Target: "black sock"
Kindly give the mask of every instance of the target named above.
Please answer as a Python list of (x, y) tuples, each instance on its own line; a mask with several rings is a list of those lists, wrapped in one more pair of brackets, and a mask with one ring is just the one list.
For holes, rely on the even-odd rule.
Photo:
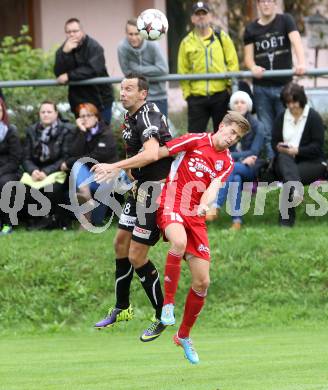
[(133, 277), (134, 270), (128, 258), (123, 258), (121, 259), (116, 259), (116, 269), (115, 276), (116, 280), (115, 282), (116, 308), (124, 309), (128, 308), (130, 304), (129, 299), (131, 282)]
[(160, 283), (159, 274), (157, 270), (150, 260), (145, 265), (135, 270), (150, 301), (152, 305), (156, 312), (156, 318), (160, 320), (161, 314), (163, 303), (163, 295)]

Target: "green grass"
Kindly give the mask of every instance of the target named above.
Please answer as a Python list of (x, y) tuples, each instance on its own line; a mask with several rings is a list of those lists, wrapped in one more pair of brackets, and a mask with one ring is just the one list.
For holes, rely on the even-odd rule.
[(157, 340), (151, 343), (142, 343), (137, 339), (138, 331), (121, 331), (118, 327), (109, 331), (23, 337), (5, 337), (0, 342), (0, 390), (7, 390), (81, 390), (123, 389), (130, 390), (148, 389), (168, 390), (328, 390), (328, 329), (278, 329), (274, 330), (260, 329), (227, 331), (203, 328), (194, 332), (194, 338), (202, 362), (197, 366), (192, 366), (183, 356), (182, 348), (176, 348), (170, 340), (174, 329), (169, 329)]
[[(20, 230), (7, 237), (1, 237), (0, 278), (0, 390), (94, 389), (219, 390), (328, 390), (328, 269), (327, 265), (328, 223), (327, 217), (307, 217), (304, 206), (297, 209), (297, 226), (292, 229), (282, 229), (277, 226), (277, 196), (269, 193), (264, 216), (246, 215), (243, 229), (236, 233), (229, 231), (230, 217), (223, 212), (219, 220), (208, 228), (212, 251), (211, 284), (206, 305), (193, 331), (194, 341), (201, 358), (200, 366), (191, 366), (183, 357), (182, 350), (172, 344), (171, 339), (174, 329), (169, 329), (155, 342), (144, 344), (138, 340), (138, 335), (148, 323), (152, 311), (138, 280), (134, 278), (131, 295), (136, 315), (135, 320), (104, 332), (93, 331), (92, 325), (102, 317), (114, 299), (114, 254), (112, 242), (115, 232), (115, 226), (100, 235), (75, 231), (27, 232)], [(191, 281), (184, 264), (176, 304), (177, 321), (181, 318), (184, 300)], [(150, 257), (162, 272), (168, 245), (162, 242), (150, 251)]]
[[(246, 215), (244, 228), (236, 234), (229, 230), (230, 217), (223, 214), (218, 222), (210, 226), (209, 231), (212, 252), (211, 283), (205, 311), (208, 323), (221, 327), (236, 328), (264, 325), (270, 327), (296, 324), (328, 323), (328, 276), (327, 257), (328, 237), (327, 232), (328, 222), (327, 217), (308, 217), (304, 211), (304, 206), (297, 211), (297, 223), (294, 229), (282, 229), (277, 226), (276, 198), (273, 194), (268, 200), (264, 216)], [(113, 302), (114, 284), (114, 254), (112, 242), (115, 232), (115, 225), (103, 234), (82, 233), (77, 231), (27, 232), (21, 230), (7, 237), (1, 237), (0, 280), (0, 330), (19, 329), (28, 332), (34, 329), (53, 332), (70, 327), (83, 329), (104, 313)], [(139, 319), (145, 319), (151, 315), (150, 306), (138, 280), (134, 278), (131, 297)], [(150, 257), (162, 272), (168, 245), (162, 242), (150, 250)], [(177, 297), (178, 307), (182, 307), (190, 282), (189, 273), (184, 267)]]

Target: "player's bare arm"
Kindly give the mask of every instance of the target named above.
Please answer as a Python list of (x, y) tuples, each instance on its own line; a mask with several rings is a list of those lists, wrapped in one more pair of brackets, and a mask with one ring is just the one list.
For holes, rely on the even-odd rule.
[(167, 147), (165, 146), (161, 146), (163, 147), (159, 147), (158, 154), (158, 159), (160, 159), (164, 158), (169, 157), (169, 151)]
[(219, 190), (222, 186), (222, 182), (218, 179), (214, 179), (211, 183), (210, 185), (203, 194), (200, 200), (200, 203), (198, 207), (197, 214), (199, 216), (203, 216), (207, 214), (205, 213), (209, 210), (216, 198)]
[(144, 150), (136, 155), (130, 158), (111, 164), (102, 163), (94, 165), (91, 170), (95, 172), (95, 178), (98, 183), (100, 183), (110, 179), (117, 175), (120, 169), (140, 168), (158, 160), (159, 158), (159, 144), (157, 139), (151, 138), (143, 144)]

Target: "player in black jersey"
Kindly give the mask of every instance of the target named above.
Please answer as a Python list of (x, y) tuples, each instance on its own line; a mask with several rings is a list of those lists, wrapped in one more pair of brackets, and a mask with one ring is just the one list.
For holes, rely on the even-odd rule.
[(95, 176), (98, 182), (107, 180), (120, 169), (131, 170), (131, 174), (137, 182), (134, 193), (127, 198), (119, 222), (119, 226), (114, 242), (116, 258), (116, 280), (115, 284), (116, 302), (115, 307), (110, 309), (106, 318), (95, 324), (96, 329), (110, 326), (117, 322), (132, 319), (133, 313), (129, 300), (130, 286), (135, 268), (135, 270), (154, 309), (156, 318), (140, 337), (141, 341), (147, 342), (153, 340), (159, 336), (165, 327), (160, 321), (163, 298), (158, 271), (153, 264), (147, 257), (150, 246), (154, 246), (159, 239), (160, 233), (156, 223), (156, 199), (160, 195), (162, 183), (169, 173), (172, 160), (171, 158), (158, 159), (158, 149), (172, 138), (165, 118), (154, 103), (147, 103), (148, 83), (144, 77), (138, 75), (130, 74), (121, 83), (120, 99), (124, 107), (128, 111), (125, 118), (122, 134), (126, 144), (127, 159), (113, 164), (98, 164), (94, 166)]

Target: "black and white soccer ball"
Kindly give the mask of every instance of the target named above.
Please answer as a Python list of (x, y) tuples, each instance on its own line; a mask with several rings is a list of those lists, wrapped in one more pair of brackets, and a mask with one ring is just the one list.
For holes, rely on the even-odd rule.
[(137, 19), (137, 28), (142, 38), (153, 41), (155, 40), (159, 40), (162, 36), (166, 34), (168, 29), (168, 21), (164, 13), (156, 9), (147, 9), (141, 13)]

